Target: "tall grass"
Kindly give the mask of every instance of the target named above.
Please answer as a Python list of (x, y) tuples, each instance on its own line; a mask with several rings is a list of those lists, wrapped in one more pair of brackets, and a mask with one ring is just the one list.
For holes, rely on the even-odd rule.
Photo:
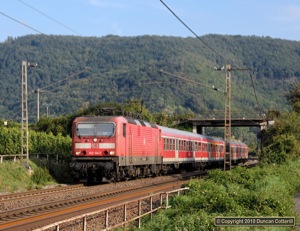
[(272, 216), (277, 217), (293, 216), (297, 218), (297, 215), (295, 211), (294, 196), (299, 189), (300, 183), (300, 161), (295, 161), (280, 165), (268, 165), (247, 169), (239, 167), (231, 171), (224, 172), (219, 170), (212, 171), (205, 181), (191, 180), (186, 186), (191, 188), (185, 195), (176, 197), (171, 202), (172, 208), (160, 212), (155, 216), (153, 220), (146, 223), (141, 230), (206, 230), (297, 230), (296, 227), (215, 227), (213, 218), (222, 216), (241, 217), (268, 217)]
[(53, 179), (47, 170), (42, 168), (38, 168), (34, 163), (30, 162), (30, 166), (33, 171), (29, 172), (24, 163), (20, 162), (14, 162), (8, 161), (0, 164), (0, 192), (4, 193), (5, 192), (11, 192), (24, 191), (42, 187), (48, 184), (53, 184), (55, 183)]

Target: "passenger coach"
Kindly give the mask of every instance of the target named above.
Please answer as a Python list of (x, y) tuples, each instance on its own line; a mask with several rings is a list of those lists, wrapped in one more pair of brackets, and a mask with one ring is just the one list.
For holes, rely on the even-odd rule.
[(189, 169), (196, 167), (197, 168), (209, 164), (216, 164), (224, 161), (225, 152), (230, 146), (232, 158), (235, 161), (243, 160), (248, 158), (248, 150), (246, 145), (240, 142), (226, 142), (226, 149), (224, 140), (217, 138), (160, 126), (155, 124), (136, 119), (128, 118), (121, 116), (86, 116), (77, 118), (73, 121), (72, 132), (72, 156), (71, 167), (74, 178), (78, 180), (82, 178), (92, 181), (116, 181), (131, 178), (153, 176), (184, 168)]

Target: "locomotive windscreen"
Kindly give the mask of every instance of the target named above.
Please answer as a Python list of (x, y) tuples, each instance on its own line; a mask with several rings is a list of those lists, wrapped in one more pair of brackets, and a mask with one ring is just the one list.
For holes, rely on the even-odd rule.
[(114, 134), (114, 126), (116, 126), (112, 123), (79, 123), (77, 124), (77, 128), (76, 130), (77, 136), (113, 136)]

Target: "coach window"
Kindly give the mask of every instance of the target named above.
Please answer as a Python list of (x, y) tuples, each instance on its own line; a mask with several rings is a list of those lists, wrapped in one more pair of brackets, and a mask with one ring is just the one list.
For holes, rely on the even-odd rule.
[(164, 138), (164, 150), (167, 150), (167, 138)]
[(224, 146), (220, 145), (220, 153), (223, 153), (223, 147)]
[(230, 149), (230, 144), (228, 143), (226, 143), (226, 152), (228, 153)]
[(174, 150), (175, 150), (175, 140), (173, 139), (171, 139), (171, 148), (169, 149)]
[(236, 150), (236, 147), (231, 147), (231, 153), (234, 154), (235, 154)]

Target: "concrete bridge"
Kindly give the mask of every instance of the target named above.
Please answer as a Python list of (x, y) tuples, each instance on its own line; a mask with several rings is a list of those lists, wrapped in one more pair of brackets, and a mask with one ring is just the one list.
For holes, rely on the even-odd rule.
[[(181, 121), (176, 124), (178, 124), (187, 126), (193, 128), (193, 132), (196, 133), (200, 134), (204, 134), (204, 129), (202, 128), (209, 127), (224, 127), (225, 125), (225, 119), (223, 118), (191, 118), (184, 121)], [(240, 118), (232, 118), (231, 121), (231, 127), (260, 127), (262, 131), (264, 129), (265, 129), (270, 125), (274, 123), (274, 121), (261, 118), (250, 118), (242, 117)]]

